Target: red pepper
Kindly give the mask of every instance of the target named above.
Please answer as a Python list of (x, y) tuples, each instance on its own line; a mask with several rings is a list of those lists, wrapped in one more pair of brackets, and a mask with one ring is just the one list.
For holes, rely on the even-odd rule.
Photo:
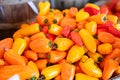
[(47, 38), (51, 40), (52, 42), (55, 38), (55, 35), (49, 34), (51, 33), (46, 33)]
[(72, 31), (70, 34), (71, 39), (75, 42), (75, 44), (79, 45), (77, 46), (82, 46), (83, 44), (83, 43), (80, 36), (78, 32)]
[(41, 31), (44, 33), (47, 33), (48, 31), (48, 26), (43, 26)]
[(108, 32), (108, 29), (106, 28), (98, 28), (97, 30), (97, 34), (98, 34), (103, 31), (106, 32)]
[(69, 34), (71, 29), (69, 26), (65, 26), (63, 29), (61, 34), (66, 37), (68, 37)]
[(105, 5), (104, 5), (100, 7), (100, 13), (103, 14), (108, 14), (109, 10), (107, 6)]
[(114, 25), (115, 24), (111, 21), (106, 21), (106, 23), (104, 24), (99, 24), (98, 23), (97, 28), (104, 28), (108, 29), (108, 27), (113, 27)]
[(94, 15), (98, 14), (99, 12), (100, 11), (96, 9), (91, 7), (84, 7), (84, 11), (88, 12), (91, 16)]
[(113, 27), (109, 27), (108, 30), (108, 31), (114, 35), (115, 36), (120, 37), (120, 31)]

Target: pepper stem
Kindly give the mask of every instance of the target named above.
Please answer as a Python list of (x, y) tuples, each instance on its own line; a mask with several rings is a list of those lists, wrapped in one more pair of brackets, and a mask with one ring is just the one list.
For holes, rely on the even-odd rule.
[(40, 75), (42, 76), (37, 80), (45, 80), (45, 76), (44, 75)]

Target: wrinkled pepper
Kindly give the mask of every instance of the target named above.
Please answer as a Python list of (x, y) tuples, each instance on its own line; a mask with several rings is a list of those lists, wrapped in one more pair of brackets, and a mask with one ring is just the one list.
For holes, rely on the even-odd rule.
[(50, 2), (48, 1), (44, 2), (39, 2), (38, 7), (39, 11), (39, 15), (45, 15), (49, 12), (50, 8)]
[(38, 23), (34, 23), (36, 24), (33, 24), (21, 29), (20, 32), (21, 35), (25, 36), (29, 36), (38, 32), (40, 32), (40, 28), (41, 29)]
[(100, 14), (96, 15), (90, 16), (88, 20), (90, 21), (94, 21), (98, 24), (104, 24), (105, 23), (107, 19), (106, 14)]
[(102, 70), (96, 65), (95, 64), (94, 59), (90, 58), (86, 57), (88, 56), (83, 56), (79, 63), (80, 66), (84, 73), (85, 72), (87, 75), (98, 78), (102, 77)]
[(56, 47), (56, 50), (63, 51), (65, 51), (69, 49), (74, 43), (71, 39), (59, 37), (57, 37), (54, 41), (54, 47)]
[(41, 71), (41, 73), (40, 80), (44, 80), (45, 78), (45, 80), (52, 79), (58, 75), (59, 75), (61, 68), (62, 67), (58, 64), (55, 65), (47, 67)]
[(98, 78), (92, 77), (87, 75), (83, 73), (76, 73), (75, 76), (75, 80), (100, 80)]
[(96, 44), (95, 40), (91, 34), (90, 34), (88, 30), (84, 29), (81, 29), (79, 32), (80, 35), (83, 42), (88, 49), (89, 50), (94, 53), (95, 51), (96, 53)]
[(81, 58), (85, 53), (85, 52), (84, 48), (76, 45), (72, 46), (72, 47), (68, 52), (67, 57), (67, 61), (71, 63), (77, 62), (77, 61), (81, 59)]
[(95, 21), (91, 21), (87, 23), (86, 22), (85, 28), (93, 35), (95, 35), (97, 30), (97, 23)]
[(16, 50), (16, 54), (17, 52), (19, 55), (23, 55), (22, 54), (25, 49), (27, 45), (26, 41), (24, 40), (26, 39), (18, 38), (16, 40), (15, 38), (12, 48), (15, 52)]
[(48, 32), (55, 35), (60, 35), (63, 28), (60, 26), (56, 24), (51, 24), (48, 29)]

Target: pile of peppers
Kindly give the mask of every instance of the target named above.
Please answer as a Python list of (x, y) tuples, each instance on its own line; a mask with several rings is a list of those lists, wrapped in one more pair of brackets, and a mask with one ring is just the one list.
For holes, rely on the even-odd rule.
[(10, 37), (0, 40), (0, 80), (108, 80), (112, 77), (116, 75), (120, 74), (120, 64), (119, 66), (120, 60), (120, 23), (118, 23), (118, 17), (110, 13), (108, 8), (104, 7), (100, 7), (95, 4), (91, 3), (87, 3), (82, 9), (79, 9), (75, 7), (72, 7), (68, 9), (65, 9), (61, 11), (57, 9), (54, 9), (50, 8), (50, 2), (46, 1), (47, 2), (39, 2), (38, 6), (39, 10), (39, 14), (36, 16), (36, 20), (35, 22), (25, 23), (21, 24), (20, 28), (14, 33), (12, 37)]

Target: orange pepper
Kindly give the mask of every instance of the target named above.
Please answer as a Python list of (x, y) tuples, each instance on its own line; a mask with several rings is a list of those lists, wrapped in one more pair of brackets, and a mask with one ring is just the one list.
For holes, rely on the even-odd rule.
[(47, 16), (38, 15), (37, 17), (36, 15), (36, 19), (39, 24), (39, 25), (44, 26), (44, 25), (48, 25), (49, 22), (48, 21)]
[(12, 49), (10, 49), (4, 53), (4, 58), (9, 64), (16, 65), (25, 65), (25, 62), (23, 58), (17, 53)]
[(113, 74), (119, 67), (119, 63), (116, 61), (112, 59), (107, 59), (104, 65), (103, 73), (102, 78), (104, 80), (109, 80), (110, 78)]
[[(37, 38), (39, 39), (32, 40), (30, 43), (30, 47), (33, 51), (37, 52), (42, 53), (50, 52), (51, 50), (51, 45), (48, 44), (51, 43), (49, 39), (45, 38)], [(44, 43), (44, 44), (43, 45), (43, 43)]]
[(70, 11), (70, 13), (74, 18), (75, 16), (78, 11), (79, 10), (75, 7), (71, 7), (69, 11)]
[(65, 27), (65, 26), (69, 26), (72, 30), (76, 28), (76, 22), (74, 18), (66, 17), (65, 17), (61, 20), (60, 25), (60, 26)]
[(68, 18), (72, 17), (72, 16), (69, 9), (66, 9), (62, 10), (62, 12), (64, 17), (70, 17)]
[(66, 57), (66, 52), (62, 51), (52, 50), (54, 51), (49, 52), (48, 57), (49, 62), (52, 63), (56, 63), (60, 61)]
[(3, 58), (4, 52), (8, 50), (12, 47), (13, 43), (13, 39), (11, 38), (7, 38), (0, 40), (0, 58)]
[(64, 63), (61, 63), (61, 80), (73, 80), (75, 73), (75, 66), (66, 62), (62, 62)]

